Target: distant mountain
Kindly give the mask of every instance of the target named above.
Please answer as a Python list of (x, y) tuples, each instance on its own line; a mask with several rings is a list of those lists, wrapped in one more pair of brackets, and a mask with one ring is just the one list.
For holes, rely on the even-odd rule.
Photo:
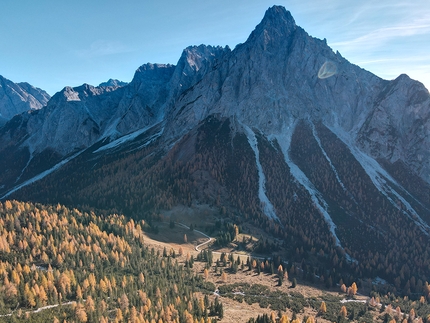
[(392, 81), (384, 80), (350, 63), (338, 53), (334, 53), (325, 41), (310, 37), (283, 7), (275, 6), (268, 10), (246, 42), (233, 49), (200, 45), (186, 48), (176, 65), (146, 64), (140, 67), (129, 84), (119, 87), (85, 85), (74, 88), (65, 88), (54, 96), (44, 108), (35, 113), (16, 116), (0, 129), (0, 197), (85, 206), (122, 212), (135, 217), (154, 218), (160, 212), (178, 205), (191, 207), (204, 203), (211, 205), (219, 215), (272, 234), (282, 241), (288, 257), (313, 268), (314, 274), (325, 277), (328, 285), (352, 277), (382, 277), (393, 284), (391, 290), (406, 294), (416, 293), (430, 275), (430, 95), (422, 84), (403, 75)]
[(0, 75), (0, 126), (10, 119), (14, 116), (23, 112), (39, 109), (46, 105), (50, 98), (48, 93), (27, 83), (14, 83)]
[(106, 82), (101, 83), (100, 82), (99, 87), (113, 87), (117, 88), (118, 87), (122, 87), (128, 84), (127, 82), (123, 82), (115, 79), (110, 79)]

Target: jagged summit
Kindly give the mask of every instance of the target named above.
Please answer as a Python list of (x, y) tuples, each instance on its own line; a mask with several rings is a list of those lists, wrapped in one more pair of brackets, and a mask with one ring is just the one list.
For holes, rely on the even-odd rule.
[(286, 10), (286, 8), (282, 6), (276, 5), (274, 5), (267, 10), (259, 26), (280, 26), (285, 25), (290, 27), (294, 27), (296, 26), (295, 21), (290, 11)]
[(230, 51), (229, 47), (224, 48), (221, 46), (208, 46), (203, 44), (198, 46), (190, 46), (185, 49), (182, 54), (178, 62), (178, 66), (179, 65), (183, 64), (183, 66), (187, 65), (187, 67), (193, 69), (196, 73), (202, 68), (204, 68), (210, 65), (225, 53), (231, 52)]
[(103, 82), (99, 84), (99, 87), (116, 87), (114, 88), (122, 87), (128, 84), (127, 82), (120, 81), (116, 79), (110, 79), (106, 82)]
[[(132, 81), (124, 87), (106, 86), (95, 87), (85, 84), (76, 88), (66, 87), (51, 100), (50, 107), (55, 109), (59, 115), (68, 115), (60, 109), (70, 110), (68, 103), (76, 105), (79, 100), (82, 104), (74, 109), (83, 123), (75, 123), (72, 127), (85, 134), (90, 127), (87, 119), (95, 121), (94, 135), (84, 143), (60, 141), (61, 151), (68, 153), (104, 137), (120, 136), (164, 120), (167, 125), (163, 136), (173, 141), (195, 127), (209, 115), (216, 114), (229, 118), (234, 117), (237, 121), (268, 135), (280, 135), (287, 129), (295, 126), (296, 120), (307, 118), (327, 125), (349, 134), (351, 141), (360, 139), (361, 147), (378, 147), (383, 145), (391, 130), (369, 138), (362, 133), (379, 133), (366, 127), (380, 123), (377, 119), (370, 123), (371, 117), (378, 116), (387, 127), (417, 127), (410, 115), (419, 110), (410, 105), (428, 102), (428, 94), (414, 81), (409, 81), (402, 76), (392, 82), (385, 81), (370, 73), (351, 64), (339, 54), (335, 54), (325, 41), (311, 37), (296, 24), (290, 12), (280, 5), (269, 8), (246, 42), (238, 46), (232, 51), (228, 47), (200, 45), (186, 47), (176, 65), (147, 63), (137, 69)], [(392, 151), (402, 151), (392, 155), (413, 166), (422, 175), (430, 168), (427, 162), (418, 160), (418, 155), (426, 157), (430, 153), (418, 145), (413, 149), (420, 154), (402, 153), (409, 142), (396, 139), (395, 146), (387, 146), (385, 157)], [(33, 135), (38, 141), (32, 144), (32, 149), (41, 150), (50, 146), (43, 134)], [(319, 78), (320, 71), (326, 64), (333, 67), (334, 71)], [(54, 131), (55, 127), (46, 125), (50, 122), (39, 115), (45, 128)], [(390, 103), (390, 109), (382, 106), (377, 114), (372, 111), (382, 103)], [(425, 138), (425, 128), (418, 127), (416, 133)], [(380, 158), (379, 149), (371, 148), (374, 157)], [(106, 85), (119, 84), (111, 79)], [(425, 117), (425, 109), (421, 109), (421, 115)], [(405, 125), (400, 116), (410, 123)], [(59, 131), (70, 128), (63, 125)], [(407, 132), (403, 129), (397, 132), (402, 134)], [(391, 115), (392, 110), (400, 113)], [(422, 176), (428, 181), (428, 176)]]
[(260, 38), (260, 41), (265, 45), (270, 44), (268, 43), (278, 42), (282, 39), (291, 36), (297, 28), (295, 21), (290, 12), (281, 6), (273, 6), (267, 10), (262, 20), (256, 27), (249, 37), (247, 42)]
[(144, 80), (151, 81), (155, 81), (161, 78), (164, 80), (169, 80), (170, 77), (174, 70), (175, 66), (171, 64), (146, 63), (141, 66), (137, 69), (131, 82), (131, 84), (144, 81)]
[(68, 86), (64, 87), (61, 91), (57, 92), (52, 98), (50, 104), (59, 102), (64, 101), (79, 101), (84, 100), (88, 97), (99, 95), (106, 92), (110, 92), (111, 89), (108, 87), (95, 87), (89, 84), (85, 83), (81, 85), (74, 87)]
[(15, 83), (0, 75), (0, 125), (9, 120), (14, 116), (23, 112), (39, 109), (46, 105), (50, 98), (50, 95), (44, 91), (25, 82), (19, 83)]
[(172, 90), (177, 94), (186, 90), (198, 82), (207, 74), (211, 71), (222, 61), (223, 57), (231, 52), (230, 47), (200, 45), (198, 46), (190, 46), (185, 49), (180, 57), (176, 66), (175, 71), (170, 81)]

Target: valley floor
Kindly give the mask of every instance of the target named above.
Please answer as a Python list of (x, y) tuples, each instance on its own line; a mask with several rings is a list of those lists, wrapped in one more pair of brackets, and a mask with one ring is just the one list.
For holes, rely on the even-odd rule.
[[(266, 314), (270, 315), (273, 313), (278, 316), (278, 311), (274, 311), (268, 307), (264, 308), (257, 303), (249, 304), (246, 302), (240, 302), (224, 295), (220, 295), (218, 291), (221, 286), (250, 284), (248, 285), (259, 285), (267, 287), (272, 292), (281, 292), (287, 294), (292, 292), (303, 295), (305, 299), (311, 298), (317, 300), (321, 303), (324, 296), (339, 298), (339, 305), (346, 296), (346, 294), (331, 290), (324, 290), (305, 284), (298, 282), (296, 287), (292, 290), (290, 281), (285, 282), (282, 286), (278, 286), (278, 280), (276, 275), (261, 274), (259, 275), (253, 271), (243, 270), (238, 270), (236, 274), (230, 273), (226, 269), (227, 276), (223, 279), (219, 271), (215, 273), (215, 263), (208, 272), (208, 276), (206, 280), (213, 283), (216, 287), (216, 291), (210, 297), (212, 302), (216, 297), (220, 297), (224, 310), (224, 317), (220, 322), (247, 322), (251, 318), (255, 318), (259, 315)], [(149, 247), (154, 249), (162, 254), (164, 249), (169, 250), (173, 248), (177, 254), (180, 249), (182, 249), (182, 256), (177, 257), (178, 261), (185, 262), (188, 254), (194, 258), (198, 256), (201, 249), (205, 249), (206, 245), (210, 238), (205, 234), (197, 230), (190, 231), (187, 225), (177, 222), (174, 228), (169, 228), (168, 222), (163, 223), (158, 223), (159, 233), (156, 234), (146, 233), (145, 242)], [(296, 315), (302, 321), (304, 317), (317, 317), (319, 312), (310, 306), (305, 307), (302, 313)], [(206, 263), (195, 261), (193, 267), (196, 273), (203, 276)], [(213, 249), (214, 264), (223, 252), (229, 255), (230, 248)], [(252, 255), (243, 252), (237, 253), (233, 252), (233, 259), (239, 258), (245, 263), (247, 258)], [(360, 303), (368, 303), (369, 297), (361, 295), (357, 295), (350, 301)], [(293, 312), (287, 308), (282, 314), (287, 314), (290, 320), (293, 316)], [(318, 322), (330, 322), (319, 315)], [(183, 240), (184, 235), (187, 235), (188, 240), (185, 244)], [(235, 294), (243, 295), (240, 291)], [(200, 297), (204, 295), (197, 295)]]

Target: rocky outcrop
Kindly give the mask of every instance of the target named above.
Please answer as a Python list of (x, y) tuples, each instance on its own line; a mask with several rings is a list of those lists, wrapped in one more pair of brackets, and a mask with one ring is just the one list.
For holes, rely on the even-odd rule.
[[(238, 46), (218, 64), (214, 70), (209, 71), (193, 89), (185, 93), (176, 103), (171, 112), (167, 114), (169, 136), (181, 136), (194, 127), (208, 115), (213, 114), (236, 118), (240, 122), (258, 130), (270, 137), (280, 135), (295, 124), (298, 119), (309, 119), (317, 122), (321, 121), (345, 140), (359, 145), (364, 152), (375, 158), (387, 159), (392, 163), (400, 159), (430, 184), (429, 92), (420, 83), (403, 76), (393, 81), (386, 81), (350, 63), (338, 53), (334, 53), (325, 41), (310, 37), (304, 30), (296, 25), (290, 13), (282, 7), (274, 6), (267, 11), (264, 18), (245, 43)], [(329, 63), (334, 70), (329, 74), (320, 72)]]
[(430, 184), (430, 96), (428, 90), (420, 83), (411, 79), (406, 75), (400, 75), (397, 79), (387, 84), (380, 93), (371, 111), (368, 115), (359, 132), (357, 140), (361, 149), (377, 159), (387, 160), (391, 163), (402, 161), (417, 173), (421, 178)]

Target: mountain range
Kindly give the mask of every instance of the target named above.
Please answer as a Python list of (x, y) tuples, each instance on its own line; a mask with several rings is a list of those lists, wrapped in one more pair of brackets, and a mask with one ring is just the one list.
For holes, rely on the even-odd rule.
[(15, 108), (8, 108), (1, 114), (10, 119), (0, 129), (0, 198), (27, 200), (117, 211), (133, 217), (155, 219), (160, 213), (179, 205), (191, 207), (209, 203), (220, 216), (247, 226), (262, 229), (280, 239), (288, 256), (311, 265), (315, 274), (331, 280), (340, 278), (336, 271), (363, 278), (384, 277), (396, 292), (416, 294), (430, 274), (430, 94), (422, 84), (403, 74), (391, 81), (384, 80), (348, 61), (328, 46), (326, 41), (311, 37), (298, 25), (286, 8), (275, 6), (268, 9), (263, 19), (246, 41), (233, 49), (201, 45), (186, 48), (176, 65), (147, 63), (138, 68), (131, 82), (127, 84), (111, 80), (97, 87), (86, 84), (74, 88), (66, 87), (52, 97), (34, 94), (36, 89), (27, 85), (28, 103), (38, 97), (41, 107), (27, 103), (24, 113)]

